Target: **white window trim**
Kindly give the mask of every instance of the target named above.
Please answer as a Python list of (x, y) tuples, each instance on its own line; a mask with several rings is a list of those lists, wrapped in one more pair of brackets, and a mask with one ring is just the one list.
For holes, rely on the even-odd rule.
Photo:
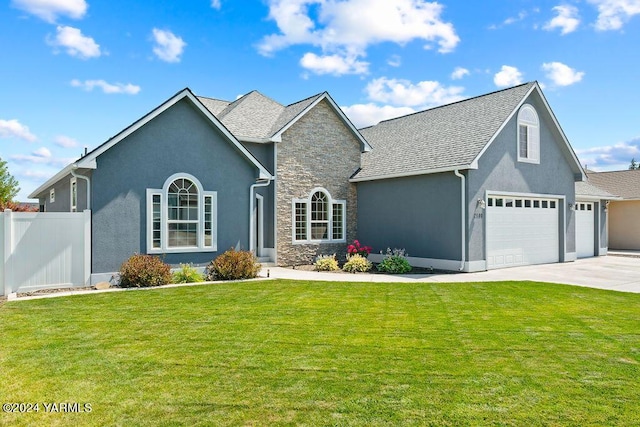
[[(346, 200), (334, 200), (326, 189), (319, 187), (315, 187), (309, 194), (307, 198), (303, 199), (292, 199), (292, 244), (314, 244), (337, 243), (346, 243), (346, 219), (347, 215), (346, 208)], [(311, 199), (316, 192), (322, 192), (327, 196), (328, 202), (328, 239), (311, 239)], [(306, 204), (306, 234), (307, 238), (303, 240), (296, 240), (296, 203)], [(342, 205), (342, 219), (341, 223), (343, 232), (343, 239), (333, 239), (333, 204), (338, 204)]]
[[(165, 182), (162, 189), (146, 189), (147, 222), (146, 226), (147, 238), (147, 254), (176, 253), (207, 252), (213, 252), (217, 251), (217, 192), (213, 191), (204, 191), (202, 185), (199, 180), (190, 174), (182, 173), (171, 175)], [(176, 180), (181, 178), (190, 180), (196, 185), (198, 192), (198, 220), (197, 233), (198, 247), (168, 247), (168, 224), (167, 213), (168, 207), (167, 196), (170, 185)], [(153, 248), (153, 195), (160, 195), (161, 248)], [(211, 197), (212, 201), (212, 216), (211, 220), (212, 236), (212, 241), (210, 246), (205, 246), (204, 223), (205, 223), (204, 206), (205, 197)]]
[[(73, 212), (77, 212), (77, 198), (78, 192), (77, 181), (76, 177), (72, 177), (70, 180), (70, 211)], [(74, 198), (74, 184), (75, 186), (75, 201)]]
[[(518, 162), (538, 164), (540, 163), (540, 122), (539, 117), (534, 107), (529, 104), (524, 104), (518, 113), (516, 130), (517, 152), (517, 158)], [(527, 151), (527, 157), (522, 157), (520, 153), (520, 126), (526, 126), (528, 130)], [(522, 117), (526, 111), (532, 113), (535, 118), (535, 123), (531, 121), (527, 120)]]

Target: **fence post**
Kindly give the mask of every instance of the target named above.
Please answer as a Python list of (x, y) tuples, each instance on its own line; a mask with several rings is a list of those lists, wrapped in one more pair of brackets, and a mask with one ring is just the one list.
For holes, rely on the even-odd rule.
[(86, 209), (83, 211), (84, 227), (84, 276), (85, 286), (90, 286), (91, 284), (90, 277), (91, 279), (91, 257), (92, 253), (91, 242), (91, 210)]
[(9, 209), (5, 209), (4, 212), (4, 254), (2, 262), (3, 262), (3, 275), (2, 279), (4, 287), (4, 295), (7, 296), (12, 292), (12, 287), (11, 283), (13, 279), (12, 268), (10, 261), (12, 250), (13, 241), (12, 228), (12, 211)]

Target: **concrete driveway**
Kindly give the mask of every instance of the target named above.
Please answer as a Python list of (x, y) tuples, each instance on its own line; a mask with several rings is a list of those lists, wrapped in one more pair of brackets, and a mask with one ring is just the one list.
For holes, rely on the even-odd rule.
[(373, 274), (348, 274), (304, 271), (278, 267), (264, 267), (261, 276), (266, 276), (268, 269), (270, 277), (303, 280), (378, 282), (461, 282), (530, 280), (534, 281), (558, 283), (626, 292), (640, 293), (640, 258), (613, 256), (605, 256), (578, 260), (574, 262), (517, 267), (473, 273), (393, 275)]

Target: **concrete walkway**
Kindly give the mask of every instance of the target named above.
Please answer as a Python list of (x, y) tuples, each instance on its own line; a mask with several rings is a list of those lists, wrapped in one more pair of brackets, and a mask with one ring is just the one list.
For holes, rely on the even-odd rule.
[(429, 274), (390, 275), (380, 274), (353, 274), (305, 271), (279, 267), (265, 267), (261, 273), (263, 277), (267, 275), (267, 269), (270, 278), (323, 281), (393, 282), (464, 282), (507, 281), (521, 281), (525, 280), (566, 284), (626, 292), (640, 293), (640, 258), (616, 256), (606, 256), (578, 260), (574, 262), (531, 266), (517, 267), (473, 273)]

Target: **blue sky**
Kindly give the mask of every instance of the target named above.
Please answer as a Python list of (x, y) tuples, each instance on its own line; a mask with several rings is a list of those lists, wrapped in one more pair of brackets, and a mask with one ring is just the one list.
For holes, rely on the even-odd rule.
[(536, 79), (582, 163), (595, 170), (626, 169), (632, 157), (640, 160), (640, 0), (575, 0), (559, 1), (509, 0), (462, 1), (382, 0), (197, 0), (180, 2), (61, 0), (7, 0), (0, 5), (0, 155), (22, 187), (18, 198), (24, 201), (32, 190), (80, 155), (85, 146), (91, 150), (187, 86), (199, 95), (229, 100), (255, 89), (285, 105), (327, 90), (359, 128), (385, 119), (489, 92)]

